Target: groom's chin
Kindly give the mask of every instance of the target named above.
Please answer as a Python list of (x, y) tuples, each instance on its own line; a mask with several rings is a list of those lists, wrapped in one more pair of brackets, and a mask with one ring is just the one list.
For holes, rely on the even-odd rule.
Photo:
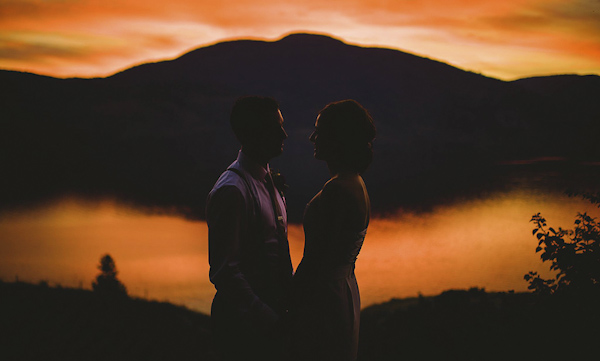
[(275, 148), (272, 153), (274, 158), (275, 157), (280, 156), (283, 152), (283, 148), (284, 148), (282, 144), (279, 148)]

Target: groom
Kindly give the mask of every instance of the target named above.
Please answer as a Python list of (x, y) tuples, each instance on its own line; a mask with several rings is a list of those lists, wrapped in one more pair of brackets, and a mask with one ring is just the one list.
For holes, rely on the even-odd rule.
[(210, 279), (217, 291), (212, 304), (211, 315), (215, 345), (223, 360), (284, 360), (284, 339), (281, 323), (286, 311), (284, 301), (285, 295), (291, 280), (292, 270), (287, 237), (287, 216), (285, 202), (281, 192), (274, 187), (268, 161), (282, 153), (283, 142), (287, 137), (278, 103), (273, 98), (254, 96), (238, 98), (233, 107), (230, 118), (231, 127), (242, 146), (237, 158), (219, 178), (208, 196), (206, 213), (209, 232), (209, 247)]

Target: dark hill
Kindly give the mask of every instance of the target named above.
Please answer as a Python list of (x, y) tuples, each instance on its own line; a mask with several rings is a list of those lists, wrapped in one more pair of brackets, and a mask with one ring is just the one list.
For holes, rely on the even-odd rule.
[[(473, 288), (469, 290), (449, 290), (433, 296), (392, 300), (362, 309), (359, 350), (359, 361), (423, 360), (571, 360), (594, 359), (598, 354), (597, 346), (599, 316), (597, 299), (545, 296), (530, 293), (488, 292), (482, 289)], [(0, 282), (0, 360), (141, 360), (216, 360), (210, 337), (209, 317), (171, 304), (134, 299), (104, 299), (90, 290), (51, 288), (44, 284), (6, 283)]]
[(52, 288), (45, 285), (34, 285), (23, 283), (5, 283), (0, 281), (0, 360), (24, 360), (138, 360), (142, 361), (157, 360), (216, 360), (210, 337), (209, 317), (172, 304), (135, 299), (106, 299), (91, 291), (65, 288)]
[[(559, 188), (577, 172), (578, 187), (597, 183), (598, 166), (589, 166), (600, 159), (596, 137), (600, 112), (596, 99), (600, 91), (600, 77), (554, 77), (505, 82), (458, 69), (447, 64), (390, 49), (357, 47), (321, 35), (295, 34), (274, 42), (239, 40), (199, 48), (174, 60), (142, 65), (103, 79), (57, 79), (14, 72), (0, 71), (0, 104), (3, 110), (0, 139), (0, 166), (4, 174), (0, 182), (0, 205), (19, 205), (69, 193), (90, 196), (114, 196), (141, 205), (178, 210), (189, 216), (202, 217), (205, 197), (221, 171), (235, 158), (238, 146), (227, 125), (230, 109), (236, 97), (248, 94), (269, 95), (279, 99), (289, 135), (284, 154), (272, 163), (285, 174), (291, 187), (287, 196), (292, 218), (298, 220), (305, 204), (328, 177), (326, 166), (312, 160), (312, 146), (307, 140), (319, 110), (330, 101), (354, 97), (372, 112), (378, 128), (375, 162), (365, 176), (377, 211), (382, 212), (400, 207), (421, 207), (511, 186), (515, 176), (529, 180), (544, 178), (543, 186), (553, 184)], [(547, 157), (564, 161), (539, 168), (508, 165), (523, 160)]]
[(468, 290), (449, 290), (435, 296), (406, 299), (394, 299), (385, 303), (368, 307), (361, 311), (359, 361), (426, 360), (476, 360), (497, 361), (516, 360), (520, 361), (541, 360), (555, 361), (578, 360), (598, 357), (596, 341), (600, 333), (596, 327), (600, 314), (597, 308), (597, 300), (572, 298), (550, 297), (529, 293), (493, 292), (489, 293), (482, 289), (473, 288)]

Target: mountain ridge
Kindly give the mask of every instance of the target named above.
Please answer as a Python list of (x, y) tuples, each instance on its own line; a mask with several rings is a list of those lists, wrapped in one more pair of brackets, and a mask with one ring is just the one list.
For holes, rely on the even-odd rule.
[[(0, 202), (6, 207), (71, 194), (95, 197), (110, 196), (154, 209), (177, 209), (187, 216), (202, 219), (205, 196), (222, 170), (235, 158), (239, 146), (229, 129), (228, 115), (236, 97), (254, 93), (278, 98), (290, 137), (286, 141), (284, 153), (271, 164), (286, 174), (290, 188), (288, 195), (291, 219), (300, 220), (304, 205), (329, 177), (325, 165), (312, 159), (312, 146), (308, 140), (318, 111), (329, 102), (352, 97), (371, 111), (378, 130), (375, 161), (365, 175), (376, 209), (383, 213), (402, 208), (422, 208), (509, 187), (515, 174), (505, 161), (543, 157), (561, 157), (570, 160), (569, 166), (549, 171), (550, 182), (561, 186), (575, 169), (578, 186), (586, 187), (596, 180), (598, 170), (579, 166), (580, 162), (600, 160), (600, 150), (593, 134), (599, 134), (600, 109), (594, 95), (600, 93), (600, 76), (568, 76), (526, 79), (508, 82), (463, 70), (441, 62), (386, 48), (365, 48), (320, 35), (294, 34), (276, 41), (236, 40), (199, 48), (173, 60), (140, 65), (106, 78), (80, 78), (60, 79), (24, 73), (0, 71), (0, 105), (4, 110), (0, 165), (7, 175), (0, 181)], [(521, 180), (540, 179), (522, 174), (523, 167), (516, 169)]]
[(554, 78), (567, 76), (582, 77), (595, 77), (600, 78), (600, 75), (594, 74), (582, 74), (574, 73), (528, 76), (512, 80), (504, 80), (485, 75), (475, 71), (460, 68), (447, 62), (442, 59), (438, 59), (406, 51), (401, 49), (389, 48), (382, 45), (369, 45), (348, 43), (332, 35), (318, 33), (304, 32), (294, 32), (274, 40), (240, 39), (235, 39), (219, 41), (215, 43), (197, 47), (187, 51), (171, 59), (160, 59), (152, 61), (144, 62), (130, 66), (103, 77), (77, 77), (77, 76), (62, 78), (54, 77), (50, 75), (38, 74), (33, 72), (8, 69), (0, 69), (0, 72), (27, 74), (36, 75), (42, 77), (65, 80), (79, 79), (86, 80), (103, 79), (113, 77), (116, 75), (127, 72), (132, 69), (146, 66), (156, 64), (175, 61), (187, 56), (200, 50), (226, 46), (230, 44), (253, 43), (280, 43), (299, 42), (306, 43), (307, 39), (316, 40), (323, 44), (330, 44), (350, 46), (365, 49), (376, 49), (400, 53), (414, 57), (446, 65), (461, 71), (504, 82), (517, 82), (522, 80)]

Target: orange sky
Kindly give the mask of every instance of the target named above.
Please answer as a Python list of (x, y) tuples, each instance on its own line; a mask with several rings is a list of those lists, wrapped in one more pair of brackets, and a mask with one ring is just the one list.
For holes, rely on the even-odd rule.
[(0, 68), (27, 71), (60, 77), (79, 76), (84, 77), (105, 76), (145, 61), (173, 58), (194, 48), (227, 39), (242, 38), (277, 39), (286, 34), (299, 31), (329, 34), (353, 44), (391, 47), (447, 62), (461, 68), (508, 80), (529, 76), (570, 73), (600, 74), (600, 0), (299, 0), (282, 1), (260, 0), (203, 1), (195, 0), (172, 0), (164, 2), (139, 0), (0, 0)]

